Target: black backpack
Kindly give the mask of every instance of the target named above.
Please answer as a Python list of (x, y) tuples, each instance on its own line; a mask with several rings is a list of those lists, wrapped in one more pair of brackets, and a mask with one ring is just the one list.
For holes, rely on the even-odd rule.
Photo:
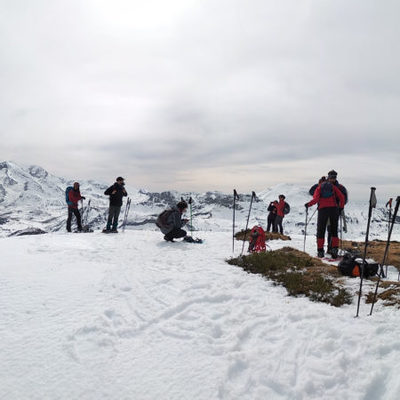
[(164, 210), (157, 218), (156, 222), (157, 227), (162, 228), (166, 227), (168, 218), (173, 212), (173, 210), (171, 209), (166, 209), (168, 210)]
[[(361, 273), (362, 260), (356, 255), (346, 253), (341, 261), (339, 262), (338, 267), (339, 272), (343, 275), (353, 277), (359, 277)], [(377, 275), (378, 271), (379, 265), (378, 263), (369, 263), (365, 262), (364, 267), (364, 278), (368, 278)]]
[(283, 211), (285, 215), (288, 214), (289, 214), (290, 210), (290, 205), (286, 202), (285, 201), (284, 209)]
[(321, 184), (320, 193), (320, 197), (324, 198), (328, 198), (333, 196), (334, 195), (334, 191), (332, 183), (328, 182), (324, 182)]

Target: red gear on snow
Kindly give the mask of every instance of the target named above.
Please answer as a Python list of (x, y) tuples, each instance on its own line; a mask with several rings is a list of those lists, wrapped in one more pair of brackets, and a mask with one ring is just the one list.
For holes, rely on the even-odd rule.
[(248, 251), (252, 253), (253, 252), (261, 252), (266, 251), (266, 241), (265, 232), (261, 226), (254, 226), (251, 231), (250, 234), (250, 240), (249, 247)]

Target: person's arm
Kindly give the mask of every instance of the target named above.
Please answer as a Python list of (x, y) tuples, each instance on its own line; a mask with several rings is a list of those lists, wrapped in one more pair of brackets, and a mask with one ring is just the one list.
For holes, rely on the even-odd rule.
[(320, 194), (321, 186), (319, 185), (316, 189), (314, 193), (313, 198), (310, 202), (306, 203), (307, 205), (308, 203), (308, 207), (310, 207), (318, 202), (320, 198)]
[(114, 185), (111, 186), (107, 189), (106, 190), (104, 193), (106, 195), (111, 195), (114, 187)]
[(337, 199), (339, 199), (339, 205), (338, 205), (340, 209), (343, 209), (345, 204), (345, 197), (341, 191), (335, 186), (333, 186), (335, 194)]

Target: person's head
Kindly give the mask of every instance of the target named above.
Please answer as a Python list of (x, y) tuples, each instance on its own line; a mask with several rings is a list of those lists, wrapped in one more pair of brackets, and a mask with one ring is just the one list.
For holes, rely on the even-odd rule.
[(324, 176), (322, 176), (319, 180), (318, 184), (319, 183), (320, 184), (326, 181), (326, 177)]
[(331, 182), (335, 182), (337, 178), (337, 172), (334, 170), (332, 170), (328, 172), (328, 180)]
[(73, 186), (74, 190), (79, 190), (79, 186), (80, 186), (78, 182), (74, 182)]
[(118, 177), (117, 176), (116, 181), (119, 185), (124, 185), (124, 178), (120, 177)]
[(280, 195), (279, 196), (279, 200), (284, 200), (285, 198), (286, 197), (282, 194)]
[(181, 201), (177, 203), (177, 207), (181, 213), (184, 213), (186, 210), (188, 206), (187, 202), (183, 200), (181, 200)]

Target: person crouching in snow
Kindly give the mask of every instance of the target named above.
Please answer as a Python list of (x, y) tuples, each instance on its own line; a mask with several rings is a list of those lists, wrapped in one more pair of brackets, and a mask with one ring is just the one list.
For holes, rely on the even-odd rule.
[(181, 216), (187, 211), (188, 205), (186, 201), (182, 200), (169, 210), (165, 210), (157, 219), (156, 224), (164, 235), (164, 240), (173, 242), (175, 238), (184, 238), (185, 241), (187, 237), (188, 239), (187, 232), (181, 228), (189, 221)]
[(338, 235), (338, 223), (340, 211), (343, 210), (345, 203), (345, 197), (341, 191), (334, 184), (336, 177), (328, 176), (328, 180), (320, 184), (316, 189), (313, 196), (313, 199), (305, 204), (306, 208), (318, 203), (317, 237), (317, 245), (318, 257), (320, 258), (324, 257), (324, 238), (327, 224), (329, 219), (332, 238), (331, 243), (332, 247), (330, 253), (333, 259), (336, 259), (338, 255), (339, 240)]

